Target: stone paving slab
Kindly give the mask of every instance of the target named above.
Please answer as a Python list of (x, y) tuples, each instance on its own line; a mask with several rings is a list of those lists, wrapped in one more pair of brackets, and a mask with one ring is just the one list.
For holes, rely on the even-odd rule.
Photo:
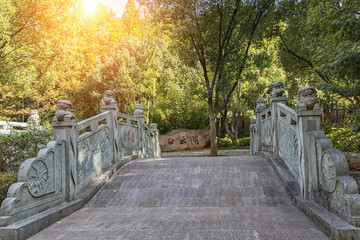
[(258, 156), (186, 157), (179, 156), (171, 158), (136, 160), (125, 165), (109, 181), (84, 208), (54, 224), (30, 238), (31, 240), (70, 239), (127, 239), (131, 240), (146, 239), (182, 240), (235, 239), (263, 240), (300, 239), (329, 239), (324, 233), (317, 229), (314, 223), (305, 216), (301, 211), (297, 209), (287, 195), (281, 183), (273, 169), (264, 158)]

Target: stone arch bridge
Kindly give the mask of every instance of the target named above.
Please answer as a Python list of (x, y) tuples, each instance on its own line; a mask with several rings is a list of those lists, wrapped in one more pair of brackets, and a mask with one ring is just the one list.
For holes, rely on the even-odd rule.
[(66, 100), (59, 100), (56, 116), (52, 122), (54, 129), (54, 140), (34, 158), (24, 162), (19, 171), (18, 182), (10, 187), (7, 197), (1, 204), (0, 229), (0, 239), (205, 239), (360, 239), (360, 197), (355, 181), (350, 177), (346, 160), (342, 152), (333, 149), (331, 143), (320, 129), (320, 111), (315, 89), (308, 87), (299, 90), (299, 103), (295, 111), (285, 105), (286, 96), (281, 82), (275, 82), (268, 107), (264, 99), (257, 100), (256, 118), (250, 127), (251, 139), (251, 156), (226, 156), (216, 157), (175, 155), (171, 157), (162, 157), (155, 123), (146, 127), (141, 104), (136, 106), (133, 116), (117, 112), (117, 104), (111, 91), (105, 91), (101, 114), (80, 122), (72, 115), (72, 103)]

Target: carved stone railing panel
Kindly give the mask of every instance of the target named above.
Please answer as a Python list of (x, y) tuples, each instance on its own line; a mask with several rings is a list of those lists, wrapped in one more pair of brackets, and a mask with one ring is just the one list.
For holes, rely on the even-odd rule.
[(295, 111), (287, 106), (279, 102), (277, 110), (278, 128), (278, 139), (279, 143), (278, 150), (279, 157), (284, 160), (285, 163), (295, 178), (299, 181), (300, 175), (299, 168), (299, 164), (298, 160), (299, 156), (297, 131), (296, 130), (296, 120)]
[(269, 151), (282, 160), (298, 183), (300, 187), (302, 197), (308, 200), (312, 200), (324, 207), (355, 227), (360, 227), (360, 197), (356, 182), (349, 174), (348, 164), (344, 154), (339, 150), (334, 150), (331, 142), (321, 130), (321, 111), (315, 88), (311, 87), (305, 87), (300, 89), (298, 93), (298, 103), (295, 111), (286, 105), (286, 95), (281, 82), (277, 82), (272, 85), (273, 89), (270, 99), (270, 107), (267, 108), (264, 99), (257, 99), (256, 114), (257, 118), (251, 122), (250, 128), (251, 144), (251, 155), (261, 151)]
[(21, 132), (25, 132), (29, 130), (30, 129), (42, 129), (40, 125), (40, 118), (37, 110), (32, 110), (30, 113), (30, 115), (26, 123), (20, 122), (4, 121), (0, 121), (0, 134), (8, 134), (12, 131)]
[(119, 151), (120, 155), (123, 156), (134, 154), (141, 154), (141, 132), (139, 124), (140, 124), (138, 119), (132, 116), (122, 113), (117, 113), (117, 120)]
[(65, 153), (65, 146), (64, 142), (56, 141), (48, 142), (47, 148), (40, 150), (36, 158), (29, 159), (22, 163), (18, 173), (18, 182), (10, 186), (7, 197), (1, 204), (1, 210), (0, 225), (5, 226), (53, 207), (65, 201), (65, 181), (64, 176), (65, 164), (63, 160)]
[(266, 108), (266, 109), (260, 112), (260, 129), (261, 147), (265, 150), (271, 151), (272, 150), (273, 136), (273, 130), (271, 114), (271, 110), (270, 108)]
[(153, 140), (154, 136), (150, 129), (146, 126), (145, 133), (145, 157), (149, 157), (151, 158), (155, 157), (154, 144)]
[(357, 184), (353, 178), (349, 176), (349, 167), (345, 156), (343, 152), (333, 148), (330, 140), (325, 138), (325, 134), (321, 131), (314, 131), (308, 134), (314, 143), (315, 142), (314, 148), (315, 156), (311, 158), (310, 163), (315, 163), (310, 166), (314, 171), (311, 175), (310, 182), (311, 186), (310, 187), (311, 195), (315, 201), (330, 211), (333, 212), (347, 222), (357, 227), (360, 227), (360, 197)]
[[(104, 96), (101, 107), (102, 113), (78, 123), (73, 112), (73, 104), (67, 100), (59, 100), (54, 118), (51, 123), (54, 129), (54, 141), (50, 142), (45, 149), (39, 151), (37, 158), (29, 159), (24, 162), (19, 171), (18, 182), (12, 185), (8, 191), (8, 196), (2, 203), (1, 207), (0, 226), (6, 226), (63, 203), (77, 200), (81, 192), (94, 180), (110, 168), (114, 164), (120, 164), (125, 156), (136, 155), (140, 157), (161, 157), (161, 152), (159, 144), (156, 124), (152, 124), (150, 128), (145, 125), (143, 109), (141, 104), (136, 105), (133, 116), (117, 112), (117, 104), (112, 91), (106, 90)], [(34, 116), (30, 120), (35, 122), (39, 119)]]
[(114, 153), (113, 145), (111, 140), (109, 127), (105, 125), (98, 126), (91, 132), (83, 133), (79, 138), (77, 145), (77, 154), (76, 171), (78, 182), (77, 191), (81, 192), (93, 179), (101, 174), (111, 165)]

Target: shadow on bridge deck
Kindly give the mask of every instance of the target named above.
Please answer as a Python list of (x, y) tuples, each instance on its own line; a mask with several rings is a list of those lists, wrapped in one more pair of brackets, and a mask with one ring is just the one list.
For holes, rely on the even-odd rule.
[(144, 239), (188, 240), (199, 239), (247, 239), (251, 240), (266, 239), (329, 239), (324, 233), (317, 229), (314, 223), (295, 207), (273, 169), (265, 159), (259, 156), (186, 157), (190, 154), (167, 154), (166, 158), (158, 159), (138, 159), (127, 164), (121, 168), (84, 208), (54, 224), (30, 238), (31, 240), (46, 239), (129, 239), (133, 240)]

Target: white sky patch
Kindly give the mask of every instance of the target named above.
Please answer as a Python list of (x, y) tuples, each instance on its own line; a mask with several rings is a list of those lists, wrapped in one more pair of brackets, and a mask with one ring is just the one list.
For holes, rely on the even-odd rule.
[(121, 17), (123, 15), (124, 11), (127, 1), (128, 0), (100, 0), (102, 4), (106, 6), (112, 10), (116, 15), (117, 17)]

